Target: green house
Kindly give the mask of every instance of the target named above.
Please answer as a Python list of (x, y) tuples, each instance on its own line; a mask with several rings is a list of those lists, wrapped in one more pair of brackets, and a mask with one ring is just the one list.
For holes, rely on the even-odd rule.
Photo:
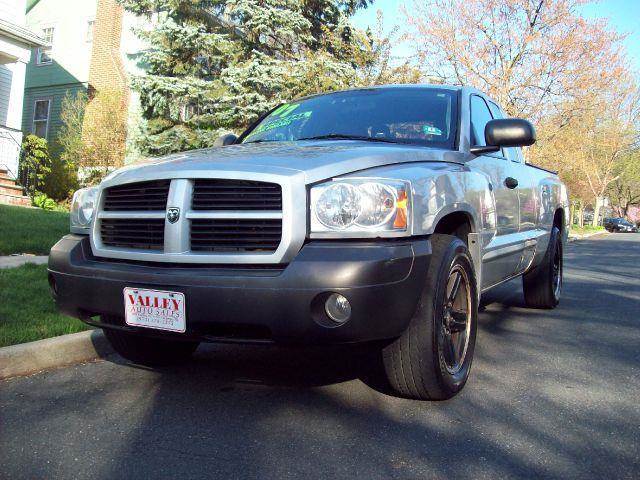
[[(128, 105), (129, 126), (139, 123), (139, 103), (136, 93), (129, 90), (129, 81), (132, 75), (140, 75), (145, 73), (138, 63), (139, 54), (146, 46), (135, 36), (134, 29), (148, 23), (147, 19), (127, 13), (116, 0), (27, 0), (26, 25), (49, 43), (50, 47), (33, 49), (26, 73), (22, 125), (23, 134), (32, 133), (47, 139), (52, 148), (56, 149), (56, 140), (62, 126), (61, 111), (63, 100), (67, 95), (73, 96), (81, 91), (89, 94), (104, 89), (116, 89), (125, 93)], [(127, 162), (135, 159), (136, 152), (128, 152)]]
[(80, 91), (87, 91), (89, 87), (89, 77), (93, 43), (93, 29), (96, 16), (97, 0), (27, 0), (26, 25), (52, 45), (45, 48), (34, 48), (26, 71), (22, 129), (25, 134), (33, 133), (46, 139), (53, 144), (61, 126), (60, 114), (63, 97), (68, 94), (72, 95)]

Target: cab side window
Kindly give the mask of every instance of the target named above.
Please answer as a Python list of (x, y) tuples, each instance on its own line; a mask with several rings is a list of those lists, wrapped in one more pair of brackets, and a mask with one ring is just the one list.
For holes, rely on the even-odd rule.
[(520, 147), (510, 147), (512, 148), (507, 148), (503, 149), (507, 158), (512, 161), (520, 163), (524, 163), (524, 158), (522, 152), (522, 148)]
[(471, 141), (473, 146), (485, 146), (486, 144), (484, 132), (486, 124), (493, 119), (489, 108), (483, 98), (473, 94), (471, 97)]

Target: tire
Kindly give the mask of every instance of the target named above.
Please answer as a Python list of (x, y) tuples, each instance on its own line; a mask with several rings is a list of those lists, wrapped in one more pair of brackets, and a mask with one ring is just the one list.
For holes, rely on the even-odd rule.
[[(477, 327), (478, 296), (473, 263), (465, 243), (458, 238), (448, 235), (435, 234), (431, 236), (432, 254), (430, 266), (426, 276), (425, 286), (419, 303), (407, 329), (402, 335), (382, 350), (382, 362), (386, 379), (394, 392), (404, 397), (423, 400), (444, 400), (455, 396), (464, 386), (468, 378), (473, 357)], [(447, 294), (451, 295), (459, 277), (457, 292), (453, 302), (449, 302)], [(458, 348), (452, 347), (451, 339), (455, 340)]]
[(556, 307), (559, 302), (562, 288), (563, 278), (563, 248), (560, 230), (554, 226), (551, 232), (547, 251), (541, 263), (523, 276), (523, 288), (526, 305), (531, 308), (546, 309), (551, 309)]
[(134, 363), (149, 366), (166, 366), (181, 363), (187, 360), (197, 348), (200, 342), (182, 341), (176, 341), (147, 337), (132, 333), (111, 329), (103, 329), (106, 337), (116, 352), (126, 359)]

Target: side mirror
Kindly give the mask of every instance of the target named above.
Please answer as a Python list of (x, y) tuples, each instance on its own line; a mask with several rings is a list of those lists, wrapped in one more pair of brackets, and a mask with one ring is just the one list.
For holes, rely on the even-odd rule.
[(533, 145), (536, 140), (536, 133), (532, 124), (527, 120), (516, 118), (509, 118), (507, 119), (496, 119), (488, 122), (485, 127), (485, 137), (487, 145), (491, 145), (503, 147), (520, 147)]
[(517, 118), (509, 118), (507, 119), (495, 119), (488, 122), (485, 127), (485, 138), (486, 146), (477, 146), (471, 148), (471, 153), (479, 154), (498, 151), (502, 147), (520, 147), (533, 145), (536, 140), (536, 134), (535, 129), (529, 121)]
[(221, 136), (214, 142), (214, 146), (217, 147), (230, 145), (235, 143), (238, 138), (235, 134), (230, 133)]

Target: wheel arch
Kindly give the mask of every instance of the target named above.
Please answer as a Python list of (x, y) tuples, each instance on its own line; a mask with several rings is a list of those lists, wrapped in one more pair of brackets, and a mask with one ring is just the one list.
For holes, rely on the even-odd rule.
[(442, 234), (447, 234), (455, 236), (468, 243), (468, 235), (471, 233), (476, 233), (474, 218), (470, 211), (464, 210), (457, 210), (444, 214), (438, 218), (433, 229), (433, 233)]
[(557, 227), (560, 233), (560, 237), (562, 242), (566, 242), (568, 238), (569, 229), (570, 227), (567, 223), (567, 217), (565, 209), (563, 207), (559, 207), (555, 210), (552, 227)]
[(565, 230), (565, 218), (564, 209), (562, 208), (557, 208), (554, 214), (553, 225), (553, 226), (558, 228), (561, 233)]
[(456, 210), (440, 217), (435, 224), (433, 234), (446, 234), (455, 236), (465, 242), (473, 261), (474, 271), (478, 295), (478, 300), (482, 287), (482, 251), (481, 244), (474, 220), (471, 210)]

